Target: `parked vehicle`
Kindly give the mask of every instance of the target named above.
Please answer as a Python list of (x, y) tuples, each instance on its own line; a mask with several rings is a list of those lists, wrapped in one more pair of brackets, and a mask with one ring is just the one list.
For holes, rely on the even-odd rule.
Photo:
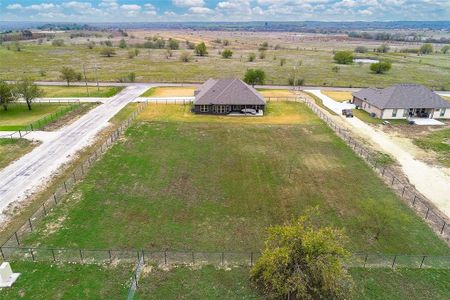
[(242, 109), (241, 112), (245, 114), (249, 114), (256, 115), (257, 113), (258, 112), (254, 109)]
[(343, 109), (342, 111), (342, 115), (343, 115), (348, 118), (353, 118), (353, 114), (352, 109)]

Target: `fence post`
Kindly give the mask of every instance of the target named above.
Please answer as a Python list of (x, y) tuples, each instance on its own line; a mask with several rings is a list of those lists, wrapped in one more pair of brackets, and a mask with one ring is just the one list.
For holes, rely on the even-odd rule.
[(253, 264), (253, 252), (251, 252), (250, 255), (250, 265), (252, 268)]
[(55, 253), (54, 254), (54, 249), (51, 249), (53, 260), (55, 262), (56, 262)]
[(3, 249), (4, 248), (0, 247), (0, 253), (2, 257), (2, 258), (5, 262), (5, 259), (6, 261), (5, 256), (3, 252)]
[(445, 220), (440, 233), (443, 234), (446, 224)]
[(222, 252), (221, 255), (221, 263), (223, 267), (224, 264), (224, 252)]
[(402, 193), (401, 197), (403, 198), (406, 187), (404, 186), (403, 185)]
[(391, 185), (394, 185), (395, 180), (395, 176), (394, 175), (391, 183)]
[(145, 265), (145, 256), (144, 252), (145, 254), (144, 249), (141, 250), (142, 252), (141, 256), (142, 254), (141, 258), (142, 256), (142, 261)]
[(35, 261), (35, 257), (33, 251), (33, 249), (32, 248), (28, 249), (30, 250), (30, 253), (32, 257), (33, 261)]
[(53, 196), (55, 204), (58, 204), (57, 200), (56, 195), (57, 194), (53, 193)]
[(32, 222), (31, 224), (31, 220), (29, 217), (28, 221), (30, 228), (31, 231), (33, 231)]
[(164, 253), (164, 264), (167, 265), (167, 250), (165, 250)]
[(65, 191), (67, 194), (67, 188), (65, 180), (63, 183), (64, 185)]
[(195, 264), (195, 259), (194, 252), (192, 252), (192, 263)]
[(420, 265), (420, 268), (422, 268), (424, 261), (426, 257), (427, 256), (423, 256), (423, 258)]
[(414, 207), (416, 200), (417, 196), (415, 193), (413, 201), (413, 205)]
[(83, 250), (79, 249), (80, 259), (81, 259), (81, 263), (84, 263), (83, 254), (82, 256), (82, 251)]
[(427, 207), (427, 212), (425, 218), (427, 220), (429, 213), (430, 209), (431, 208)]
[(42, 205), (44, 212), (45, 217), (47, 214), (47, 212), (45, 206), (45, 201)]
[(397, 255), (395, 255), (393, 261), (391, 268), (395, 268), (394, 267), (396, 261)]
[(368, 254), (366, 254), (365, 257), (363, 268), (364, 267), (365, 269), (366, 265), (368, 258)]
[(20, 244), (18, 236), (17, 231), (14, 233), (16, 240), (17, 243), (20, 247)]

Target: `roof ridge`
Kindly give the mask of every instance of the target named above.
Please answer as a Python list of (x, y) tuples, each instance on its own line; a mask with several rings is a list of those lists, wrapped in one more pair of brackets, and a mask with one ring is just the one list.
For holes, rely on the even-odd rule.
[[(238, 80), (235, 78), (233, 79), (232, 79), (230, 83), (223, 89), (221, 93), (216, 96), (215, 99), (218, 99), (230, 86), (235, 80)], [(218, 80), (216, 83), (219, 82)]]

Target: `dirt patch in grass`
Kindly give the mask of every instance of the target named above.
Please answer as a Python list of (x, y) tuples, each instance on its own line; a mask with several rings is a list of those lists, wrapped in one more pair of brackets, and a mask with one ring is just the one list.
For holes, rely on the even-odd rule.
[(188, 86), (186, 87), (159, 87), (151, 88), (144, 93), (141, 97), (190, 97), (194, 96), (194, 91), (199, 88), (197, 87)]

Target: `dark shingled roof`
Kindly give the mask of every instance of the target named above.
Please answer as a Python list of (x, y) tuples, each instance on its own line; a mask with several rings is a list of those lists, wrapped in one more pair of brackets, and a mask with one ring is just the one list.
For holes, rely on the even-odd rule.
[(265, 100), (255, 89), (238, 79), (219, 79), (221, 80), (208, 79), (199, 89), (196, 93), (195, 105), (207, 105), (211, 104), (232, 105), (265, 105)]
[(435, 93), (424, 86), (415, 84), (399, 84), (383, 89), (370, 88), (361, 90), (353, 93), (353, 96), (365, 101), (374, 106), (380, 109), (391, 108), (450, 108), (450, 103)]

